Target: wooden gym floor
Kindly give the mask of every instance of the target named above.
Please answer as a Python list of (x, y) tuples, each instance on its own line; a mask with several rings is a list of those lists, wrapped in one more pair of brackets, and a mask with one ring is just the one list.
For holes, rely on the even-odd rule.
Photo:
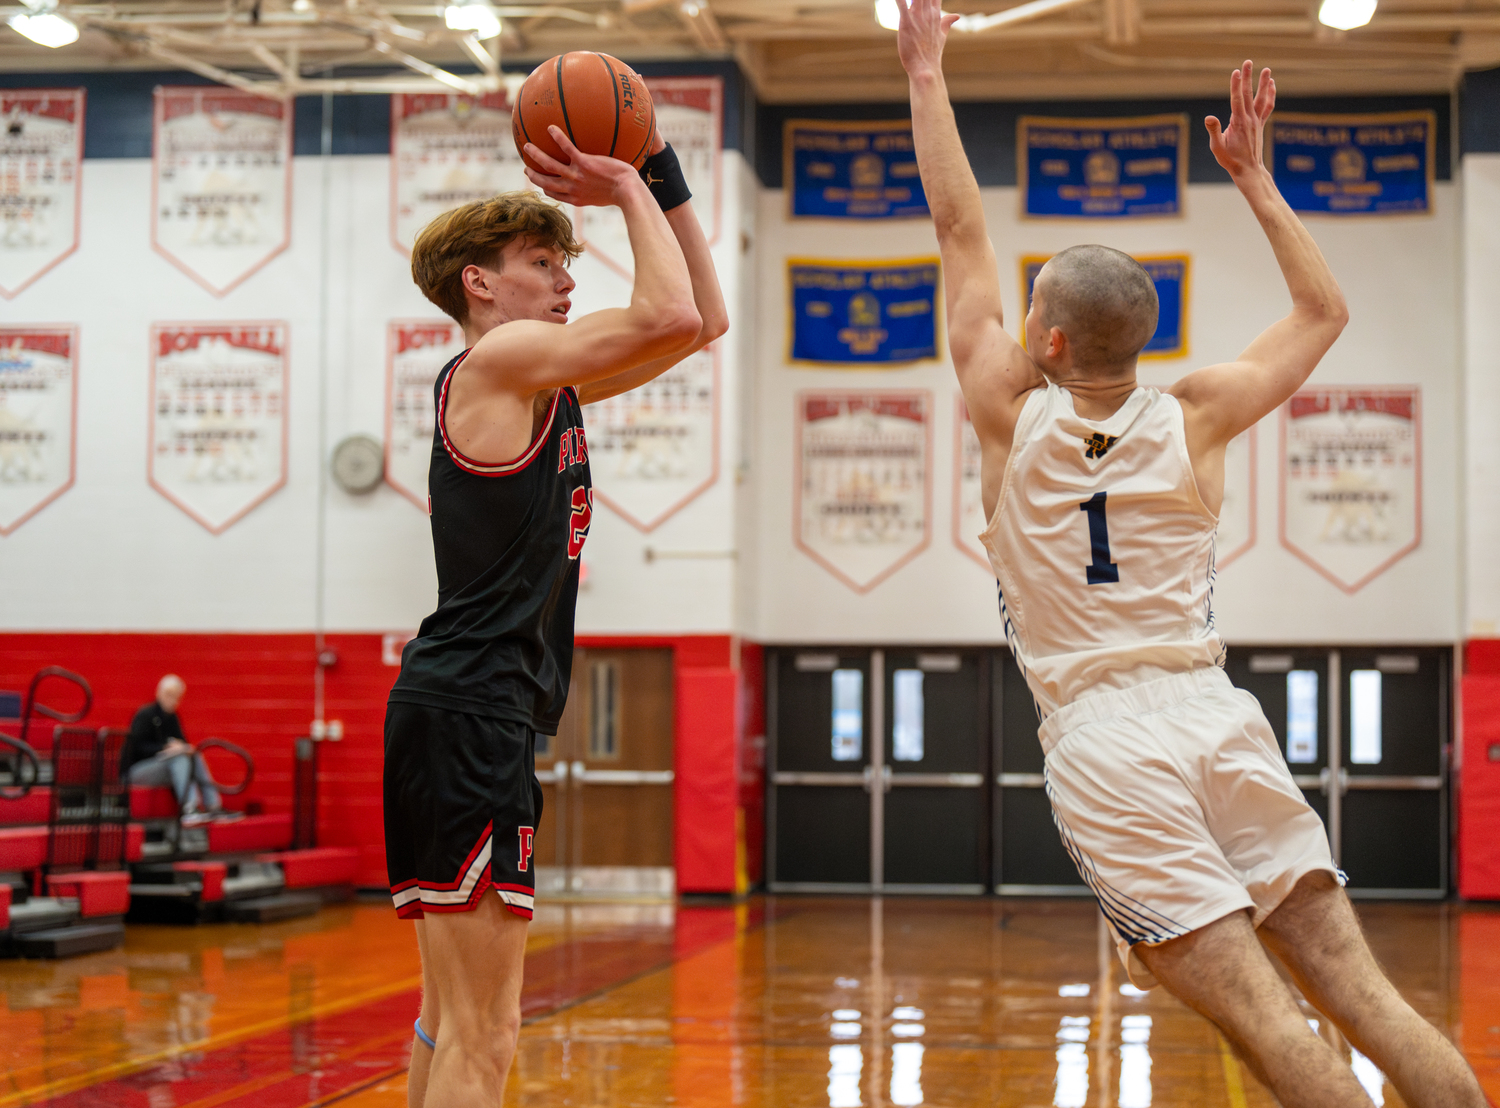
[[(533, 926), (528, 957), (524, 1029), (507, 1103), (531, 1106), (759, 1106), (763, 1108), (898, 1106), (1268, 1106), (1274, 1102), (1240, 1068), (1208, 1025), (1158, 990), (1144, 996), (1127, 986), (1088, 901), (803, 899), (782, 897), (731, 907), (580, 904), (542, 907)], [(0, 962), (1, 1107), (44, 1104), (61, 1108), (288, 1108), (337, 1104), (344, 1108), (404, 1107), (405, 1073), (420, 981), (411, 927), (374, 902), (326, 909), (315, 919), (263, 926), (131, 927), (123, 950), (63, 962)], [(1361, 908), (1375, 949), (1406, 996), (1465, 1050), (1491, 1097), (1500, 1099), (1500, 911), (1477, 907), (1384, 904)], [(1376, 1104), (1402, 1104), (1371, 1064), (1355, 1060)], [(1349, 1052), (1322, 1020), (1319, 1031)]]

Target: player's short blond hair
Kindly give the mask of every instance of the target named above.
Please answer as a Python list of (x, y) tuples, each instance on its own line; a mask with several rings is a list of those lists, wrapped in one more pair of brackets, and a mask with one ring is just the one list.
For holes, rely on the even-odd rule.
[(1073, 346), (1076, 367), (1085, 371), (1112, 371), (1136, 358), (1155, 333), (1159, 315), (1158, 295), (1149, 273), (1132, 256), (1108, 247), (1090, 244), (1067, 248), (1048, 261), (1037, 281), (1043, 290), (1041, 320), (1044, 326), (1060, 328)]
[(582, 253), (582, 246), (575, 240), (570, 219), (559, 207), (531, 190), (501, 193), (487, 199), (471, 202), (435, 218), (420, 232), (412, 250), (411, 269), (414, 281), (430, 301), (459, 323), (464, 323), (469, 313), (461, 274), (468, 265), (478, 265), (499, 268), (504, 247), (518, 238), (526, 238), (538, 245), (559, 250), (572, 260)]

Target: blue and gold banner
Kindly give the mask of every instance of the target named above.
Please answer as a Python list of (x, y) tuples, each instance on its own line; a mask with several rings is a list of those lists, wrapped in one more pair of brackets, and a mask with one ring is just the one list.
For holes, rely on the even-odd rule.
[(938, 358), (937, 307), (939, 292), (939, 258), (919, 258), (889, 261), (865, 261), (788, 259), (788, 281), (792, 319), (789, 361), (797, 363), (844, 365), (894, 365)]
[(1407, 112), (1353, 115), (1273, 114), (1269, 131), (1270, 160), (1278, 187), (1294, 211), (1338, 215), (1429, 213), (1432, 209), (1436, 116), (1430, 109)]
[(1018, 123), (1018, 172), (1023, 218), (1064, 218), (1107, 219), (1176, 217), (1182, 215), (1188, 156), (1186, 115), (1175, 115), (1113, 119), (1085, 119), (1022, 117)]
[[(1153, 279), (1159, 301), (1159, 315), (1157, 330), (1142, 351), (1141, 357), (1172, 358), (1185, 356), (1188, 352), (1188, 316), (1190, 257), (1186, 255), (1154, 255), (1135, 258)], [(1049, 258), (1045, 256), (1028, 256), (1021, 258), (1023, 303), (1029, 307), (1034, 284), (1040, 271)]]
[(910, 119), (880, 121), (787, 120), (784, 127), (784, 176), (792, 218), (876, 219), (926, 218), (930, 215), (917, 165)]

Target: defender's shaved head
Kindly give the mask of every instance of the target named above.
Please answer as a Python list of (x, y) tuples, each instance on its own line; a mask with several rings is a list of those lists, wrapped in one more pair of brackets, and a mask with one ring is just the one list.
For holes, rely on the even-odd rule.
[(1036, 289), (1041, 295), (1041, 321), (1045, 327), (1061, 329), (1074, 351), (1074, 365), (1083, 370), (1109, 371), (1126, 363), (1139, 354), (1156, 330), (1159, 308), (1158, 298), (1151, 278), (1140, 264), (1123, 252), (1100, 245), (1080, 245), (1062, 251), (1047, 262), (1036, 280)]

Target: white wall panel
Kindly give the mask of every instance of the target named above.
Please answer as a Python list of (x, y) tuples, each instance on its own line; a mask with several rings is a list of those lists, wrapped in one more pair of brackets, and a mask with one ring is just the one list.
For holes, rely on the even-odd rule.
[(1463, 401), (1466, 460), (1465, 489), (1467, 634), (1474, 637), (1500, 637), (1500, 575), (1496, 569), (1500, 548), (1500, 436), (1495, 429), (1500, 426), (1500, 155), (1467, 155), (1463, 161), (1466, 358)]

